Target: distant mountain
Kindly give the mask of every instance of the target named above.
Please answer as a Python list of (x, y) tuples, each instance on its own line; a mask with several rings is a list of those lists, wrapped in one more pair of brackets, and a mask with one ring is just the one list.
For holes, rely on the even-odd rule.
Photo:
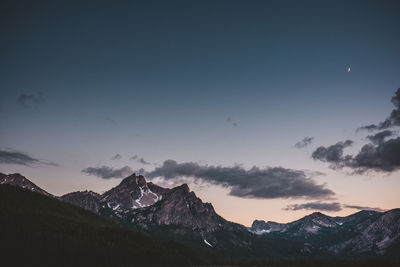
[(330, 228), (338, 226), (338, 223), (332, 218), (319, 212), (315, 212), (302, 218), (296, 221), (287, 224), (286, 232), (295, 235), (302, 235), (315, 234), (322, 229), (326, 228)]
[(287, 228), (286, 224), (276, 223), (278, 222), (268, 221), (266, 222), (262, 220), (255, 220), (252, 224), (250, 231), (256, 234), (261, 234), (273, 232), (280, 232)]
[(319, 212), (315, 212), (300, 219), (286, 224), (260, 220), (255, 220), (249, 230), (254, 233), (260, 235), (272, 233), (276, 234), (278, 233), (293, 236), (305, 236), (316, 235), (329, 229), (339, 228), (345, 224), (346, 227), (350, 225), (354, 227), (362, 223), (372, 223), (372, 220), (376, 219), (381, 213), (374, 211), (361, 211), (346, 217), (331, 217)]
[(0, 173), (0, 184), (7, 184), (27, 189), (31, 191), (39, 193), (48, 196), (52, 196), (52, 195), (39, 187), (20, 174), (19, 173), (11, 174), (5, 175), (7, 174)]
[(318, 212), (313, 213), (298, 220), (287, 224), (280, 224), (272, 230), (271, 227), (271, 222), (267, 222), (256, 220), (253, 224), (249, 231), (265, 238), (280, 238), (296, 240), (302, 240), (312, 247), (317, 248), (325, 254), (343, 256), (355, 255), (362, 256), (385, 255), (386, 250), (400, 245), (400, 209), (395, 209), (383, 213), (372, 211), (361, 211), (346, 217), (331, 217)]
[(89, 191), (74, 192), (58, 197), (53, 196), (37, 186), (19, 174), (0, 174), (0, 183), (13, 185), (20, 187), (73, 204), (103, 217), (109, 218), (126, 227), (138, 230), (156, 238), (167, 240), (172, 240), (201, 249), (208, 249), (230, 258), (301, 257), (342, 257), (355, 256), (359, 257), (384, 255), (399, 259), (400, 241), (400, 210), (396, 209), (382, 213), (374, 211), (361, 211), (346, 217), (331, 217), (318, 212), (313, 213), (295, 221), (285, 224), (269, 221), (255, 220), (250, 228), (227, 221), (216, 213), (211, 203), (205, 203), (192, 192), (186, 184), (170, 189), (161, 187), (147, 182), (143, 176), (134, 174), (122, 180), (120, 184), (102, 194)]
[(349, 254), (374, 252), (380, 254), (384, 254), (385, 250), (396, 243), (400, 243), (400, 209), (394, 209), (384, 213), (372, 222), (366, 221), (356, 225), (356, 232), (358, 229), (359, 234), (352, 238), (331, 247), (330, 250), (337, 254), (340, 253)]
[(99, 214), (104, 213), (110, 214), (120, 217), (128, 211), (131, 210), (146, 207), (152, 205), (162, 199), (163, 194), (169, 190), (147, 182), (143, 176), (132, 174), (131, 176), (127, 177), (117, 186), (107, 191), (101, 195), (91, 191), (81, 191), (65, 194), (59, 198), (62, 200)]
[(100, 202), (101, 196), (101, 195), (92, 191), (77, 191), (79, 192), (74, 192), (66, 194), (58, 198), (61, 200), (67, 202), (98, 214), (101, 206)]

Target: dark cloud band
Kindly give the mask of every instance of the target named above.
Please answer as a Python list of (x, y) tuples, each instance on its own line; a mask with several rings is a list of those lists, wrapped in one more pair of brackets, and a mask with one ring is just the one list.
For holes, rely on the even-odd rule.
[(310, 202), (308, 203), (298, 204), (288, 205), (284, 210), (294, 211), (301, 210), (311, 210), (322, 211), (335, 212), (340, 211), (344, 208), (347, 208), (361, 210), (369, 210), (381, 212), (384, 211), (383, 209), (375, 207), (376, 208), (364, 206), (351, 205), (343, 204), (336, 202), (327, 203), (319, 202)]
[(342, 207), (340, 203), (336, 202), (329, 203), (315, 202), (309, 202), (311, 203), (297, 204), (289, 205), (283, 210), (289, 210), (293, 211), (302, 210), (309, 210), (328, 211), (333, 212), (342, 210)]
[(263, 198), (267, 199), (280, 198), (311, 198), (320, 199), (332, 197), (335, 193), (323, 185), (318, 184), (308, 175), (304, 171), (288, 169), (280, 167), (271, 167), (262, 169), (257, 167), (253, 167), (247, 170), (239, 166), (227, 167), (217, 166), (201, 165), (193, 162), (179, 163), (173, 160), (166, 160), (162, 165), (149, 172), (144, 172), (146, 176), (151, 178), (160, 177), (169, 180), (177, 179), (180, 177), (192, 177), (195, 181), (199, 180), (230, 188), (230, 195), (246, 198)]
[(12, 164), (29, 166), (38, 165), (43, 165), (58, 166), (58, 164), (44, 160), (38, 159), (21, 152), (12, 151), (0, 150), (0, 164)]
[(128, 166), (123, 167), (119, 169), (117, 167), (116, 169), (106, 166), (102, 166), (100, 167), (89, 167), (82, 170), (82, 173), (89, 175), (97, 176), (97, 177), (105, 179), (117, 178), (121, 178), (129, 175), (133, 173), (132, 169)]
[(331, 168), (342, 168), (347, 167), (353, 169), (356, 174), (364, 173), (370, 171), (376, 171), (391, 172), (400, 169), (400, 137), (390, 139), (385, 141), (385, 137), (393, 135), (391, 131), (389, 135), (389, 133), (385, 131), (369, 137), (369, 139), (373, 141), (373, 143), (367, 144), (362, 147), (359, 153), (354, 156), (349, 155), (343, 156), (343, 150), (346, 146), (346, 143), (340, 142), (334, 145), (327, 147), (318, 147), (312, 154), (313, 159), (331, 163)]

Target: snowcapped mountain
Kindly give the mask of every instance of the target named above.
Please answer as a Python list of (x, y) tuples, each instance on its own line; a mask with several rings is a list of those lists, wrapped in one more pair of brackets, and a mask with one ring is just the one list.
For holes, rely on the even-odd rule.
[(121, 218), (121, 214), (126, 214), (129, 210), (141, 208), (149, 206), (161, 200), (164, 194), (169, 190), (147, 182), (143, 176), (132, 174), (132, 175), (123, 179), (119, 185), (107, 191), (103, 195), (90, 191), (81, 191), (69, 193), (62, 196), (59, 199), (81, 207), (99, 214), (102, 213), (112, 213)]
[(121, 183), (117, 186), (106, 192), (101, 196), (101, 202), (105, 203), (114, 210), (119, 210), (134, 209), (146, 207), (154, 204), (162, 199), (164, 193), (169, 190), (157, 186), (153, 184), (149, 185), (145, 179), (142, 175), (137, 176), (133, 173), (132, 175), (123, 179)]

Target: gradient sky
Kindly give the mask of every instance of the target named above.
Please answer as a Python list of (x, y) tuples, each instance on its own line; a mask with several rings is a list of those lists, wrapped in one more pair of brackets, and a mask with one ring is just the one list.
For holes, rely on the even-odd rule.
[[(1, 1), (0, 10), (0, 150), (21, 152), (44, 162), (53, 162), (59, 166), (44, 164), (24, 165), (1, 163), (0, 171), (6, 173), (19, 172), (47, 191), (58, 195), (77, 190), (89, 189), (102, 192), (118, 184), (122, 178), (104, 179), (82, 173), (84, 168), (106, 166), (151, 171), (169, 158), (178, 162), (194, 162), (204, 165), (231, 167), (238, 163), (246, 169), (256, 166), (263, 169), (267, 166), (326, 173), (313, 179), (336, 193), (333, 199), (321, 200), (296, 198), (255, 199), (228, 195), (229, 189), (208, 183), (196, 184), (188, 177), (189, 185), (203, 201), (212, 202), (217, 212), (227, 219), (247, 225), (256, 219), (286, 222), (299, 218), (313, 210), (285, 211), (288, 205), (319, 201), (388, 209), (400, 207), (400, 172), (396, 170), (355, 175), (344, 169), (331, 169), (327, 163), (313, 160), (310, 155), (319, 146), (328, 146), (347, 139), (355, 142), (345, 153), (357, 153), (367, 141), (368, 132), (355, 132), (358, 127), (383, 121), (394, 108), (390, 100), (400, 85), (400, 6), (398, 1), (88, 1)], [(300, 150), (294, 146), (305, 137), (314, 137), (312, 143)], [(345, 215), (358, 211), (348, 207), (336, 212), (322, 211), (331, 215)], [(144, 159), (148, 164), (128, 159), (134, 155)], [(157, 182), (165, 185), (169, 181), (156, 177)], [(111, 158), (120, 153), (120, 160)]]

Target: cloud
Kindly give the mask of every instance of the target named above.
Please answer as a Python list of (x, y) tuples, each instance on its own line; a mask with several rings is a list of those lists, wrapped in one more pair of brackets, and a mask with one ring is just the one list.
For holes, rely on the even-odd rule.
[(349, 205), (344, 205), (345, 208), (348, 208), (360, 210), (369, 210), (381, 212), (386, 211), (382, 209), (377, 207), (369, 207), (365, 206)]
[(289, 205), (283, 210), (289, 210), (293, 211), (302, 210), (310, 210), (329, 211), (341, 211), (342, 209), (342, 207), (340, 203), (336, 202), (329, 203), (315, 202), (309, 202), (311, 203), (297, 204)]
[(335, 144), (328, 147), (321, 146), (316, 149), (312, 154), (312, 158), (315, 160), (319, 160), (324, 162), (328, 162), (332, 164), (331, 167), (333, 168), (342, 167), (343, 161), (344, 163), (343, 152), (344, 148), (351, 146), (354, 142), (351, 140), (347, 140), (344, 142), (339, 142)]
[(131, 157), (130, 156), (129, 160), (134, 160), (138, 159), (138, 155), (135, 155)]
[(179, 163), (173, 160), (165, 160), (161, 167), (157, 167), (152, 171), (146, 172), (142, 170), (147, 177), (151, 178), (162, 177), (167, 180), (175, 180), (181, 177), (187, 177), (192, 178), (194, 182), (198, 181), (221, 185), (230, 189), (229, 195), (246, 198), (262, 198), (266, 199), (281, 198), (307, 198), (322, 199), (332, 197), (335, 193), (329, 189), (323, 184), (317, 184), (306, 172), (299, 170), (295, 170), (278, 167), (259, 168), (255, 166), (248, 170), (240, 166), (236, 165), (232, 167), (201, 165), (193, 162)]
[(235, 127), (239, 127), (238, 126), (237, 122), (233, 121), (234, 120), (230, 117), (229, 117), (225, 120), (233, 126)]
[(357, 129), (357, 131), (362, 130), (374, 131), (375, 130), (381, 130), (389, 128), (395, 126), (400, 126), (400, 88), (398, 88), (391, 100), (392, 104), (396, 107), (392, 111), (388, 118), (387, 117), (384, 121), (377, 124), (373, 124), (361, 127)]
[(349, 155), (343, 156), (343, 150), (346, 146), (346, 143), (351, 144), (349, 139), (345, 142), (340, 142), (327, 148), (323, 147), (319, 147), (313, 152), (312, 157), (313, 159), (331, 163), (331, 168), (342, 168), (347, 167), (353, 169), (355, 174), (361, 174), (370, 171), (374, 171), (391, 172), (400, 169), (400, 136), (394, 139), (384, 140), (388, 133), (381, 132), (370, 137), (374, 143), (370, 143), (363, 146), (359, 152), (355, 156)]
[(358, 132), (364, 130), (370, 131), (368, 132), (374, 131), (378, 129), (378, 126), (374, 125), (376, 124), (371, 124), (369, 125), (360, 127), (355, 131)]
[(44, 160), (34, 158), (26, 154), (21, 152), (13, 151), (0, 150), (0, 164), (12, 164), (28, 166), (39, 165), (43, 165), (58, 166), (58, 164)]
[(137, 154), (129, 158), (131, 160), (135, 160), (139, 163), (146, 165), (150, 165), (151, 163), (147, 161), (142, 157), (139, 158), (139, 157)]
[(303, 148), (311, 144), (314, 138), (315, 137), (305, 137), (304, 139), (300, 141), (295, 144), (295, 147), (299, 149)]
[(82, 170), (81, 172), (84, 173), (88, 175), (96, 176), (100, 178), (106, 179), (117, 178), (121, 178), (129, 175), (133, 173), (132, 169), (128, 166), (123, 167), (119, 169), (117, 168), (113, 168), (106, 166), (103, 166), (99, 167), (89, 167)]
[(400, 137), (396, 137), (398, 138), (383, 141), (377, 145), (369, 144), (364, 145), (359, 153), (353, 157), (349, 157), (346, 161), (346, 166), (350, 167), (356, 170), (357, 173), (363, 173), (370, 170), (377, 171), (391, 172), (400, 169)]
[(123, 157), (119, 154), (117, 154), (110, 159), (112, 160), (118, 160), (122, 158)]
[(144, 159), (143, 157), (137, 160), (137, 161), (142, 164), (147, 165), (151, 164), (151, 163), (145, 160)]
[(33, 105), (37, 105), (43, 103), (44, 101), (44, 99), (42, 93), (37, 93), (36, 95), (32, 94), (27, 94), (23, 93), (18, 96), (16, 103), (24, 107), (29, 107)]
[(375, 208), (364, 206), (341, 204), (337, 202), (325, 203), (321, 202), (317, 201), (319, 202), (312, 202), (300, 204), (297, 204), (289, 205), (285, 208), (283, 210), (293, 211), (302, 210), (315, 210), (322, 211), (335, 212), (340, 211), (344, 208), (356, 209), (361, 210), (372, 210), (381, 212), (385, 210), (375, 207)]
[(400, 137), (394, 138), (396, 132), (386, 129), (395, 126), (400, 126), (400, 87), (391, 99), (392, 103), (395, 107), (388, 118), (376, 125), (374, 124), (368, 125), (357, 129), (357, 131), (364, 130), (372, 131), (383, 130), (375, 134), (365, 137), (371, 142), (364, 145), (358, 153), (354, 155), (349, 155), (343, 156), (343, 149), (353, 143), (350, 139), (345, 142), (340, 142), (334, 145), (327, 147), (318, 147), (312, 154), (312, 159), (331, 163), (330, 168), (342, 168), (347, 167), (352, 169), (354, 174), (360, 174), (371, 171), (378, 172), (392, 172), (400, 169)]
[(385, 138), (392, 136), (393, 136), (394, 133), (393, 132), (389, 130), (385, 130), (377, 133), (375, 135), (371, 135), (367, 136), (367, 140), (368, 138), (372, 143), (376, 144), (380, 144), (384, 142)]

